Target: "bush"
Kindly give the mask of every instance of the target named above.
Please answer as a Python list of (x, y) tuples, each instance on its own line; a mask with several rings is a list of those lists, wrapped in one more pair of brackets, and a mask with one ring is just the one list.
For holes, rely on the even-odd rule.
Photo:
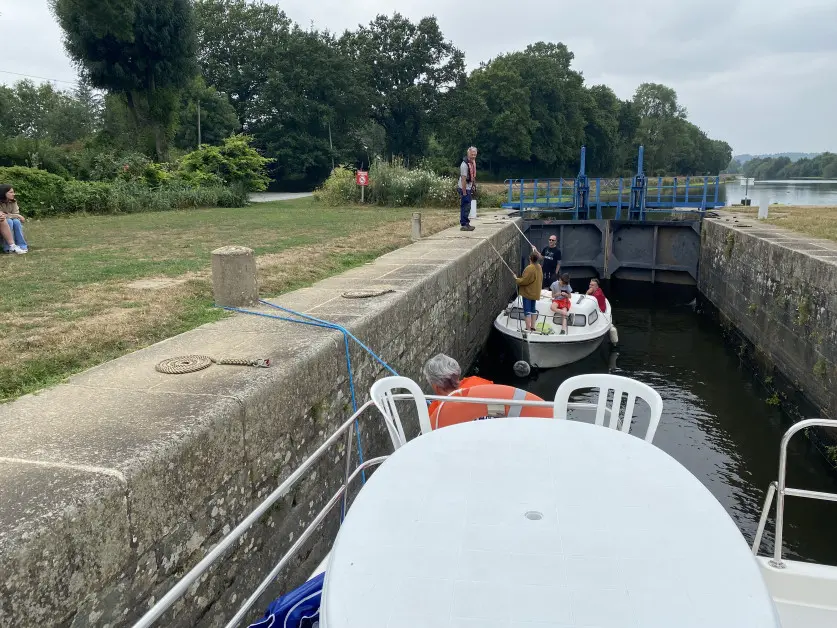
[(66, 180), (41, 170), (22, 167), (0, 168), (0, 182), (13, 185), (18, 195), (22, 213), (35, 218), (81, 212), (103, 214), (128, 213), (217, 206), (226, 207), (243, 207), (247, 201), (247, 194), (241, 186), (225, 186), (217, 184), (197, 187), (175, 180), (160, 186), (150, 187), (144, 182), (145, 178), (134, 180), (118, 179), (110, 182)]
[(270, 181), (265, 167), (272, 161), (263, 157), (250, 145), (249, 135), (234, 135), (224, 140), (223, 146), (205, 146), (184, 156), (178, 164), (179, 176), (185, 180), (191, 181), (208, 176), (213, 176), (229, 186), (242, 186), (246, 192), (265, 191)]
[[(423, 168), (409, 169), (399, 165), (392, 165), (378, 161), (370, 170), (370, 184), (366, 196), (367, 202), (381, 206), (440, 207), (455, 206), (458, 202), (458, 195), (455, 178), (443, 177)], [(344, 168), (338, 168), (315, 193), (315, 197), (326, 204), (334, 206), (359, 202), (360, 192), (354, 181), (354, 173)]]

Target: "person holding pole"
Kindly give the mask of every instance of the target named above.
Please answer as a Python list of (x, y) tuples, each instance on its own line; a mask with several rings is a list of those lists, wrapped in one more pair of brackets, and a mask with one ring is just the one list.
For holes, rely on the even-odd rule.
[(477, 147), (471, 146), (468, 150), (466, 155), (460, 167), (460, 175), (458, 185), (458, 189), (460, 196), (460, 230), (465, 231), (473, 231), (474, 227), (470, 223), (469, 217), (471, 206), (471, 201), (476, 190), (476, 167)]
[(537, 317), (536, 305), (541, 295), (541, 288), (543, 280), (543, 273), (539, 263), (540, 258), (539, 254), (536, 250), (531, 252), (529, 257), (530, 263), (524, 270), (523, 274), (519, 278), (512, 270), (512, 274), (515, 278), (521, 298), (526, 322), (526, 331), (534, 331)]

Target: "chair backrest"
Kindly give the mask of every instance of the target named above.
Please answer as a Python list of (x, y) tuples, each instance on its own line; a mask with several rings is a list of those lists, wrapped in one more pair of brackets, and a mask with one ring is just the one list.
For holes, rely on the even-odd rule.
[(370, 390), (370, 395), (374, 403), (383, 416), (395, 449), (406, 443), (407, 439), (404, 430), (396, 405), (396, 401), (393, 396), (399, 390), (406, 390), (413, 395), (420, 426), (421, 433), (425, 434), (431, 432), (431, 427), (426, 398), (417, 383), (408, 378), (399, 376), (391, 376), (375, 381)]
[[(556, 393), (553, 408), (554, 418), (566, 418), (570, 396), (576, 391), (582, 389), (598, 389), (598, 400), (594, 407), (596, 411), (595, 425), (604, 425), (607, 414), (607, 427), (630, 433), (636, 397), (643, 399), (651, 409), (648, 428), (644, 438), (647, 442), (652, 442), (662, 414), (663, 403), (659, 393), (649, 386), (633, 379), (609, 374), (586, 374), (569, 378), (561, 384)], [(613, 390), (613, 400), (608, 407), (608, 398)], [(622, 398), (628, 396), (622, 413)]]

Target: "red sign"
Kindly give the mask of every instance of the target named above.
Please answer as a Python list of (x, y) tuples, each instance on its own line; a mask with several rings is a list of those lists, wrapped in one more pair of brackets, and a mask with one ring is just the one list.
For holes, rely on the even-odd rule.
[(356, 184), (359, 186), (364, 186), (364, 187), (369, 185), (369, 173), (366, 171), (356, 171)]

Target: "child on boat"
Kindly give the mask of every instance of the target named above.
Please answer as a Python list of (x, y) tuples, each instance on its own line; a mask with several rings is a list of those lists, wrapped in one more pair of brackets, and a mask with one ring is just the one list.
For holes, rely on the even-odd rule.
[(562, 328), (560, 334), (564, 336), (567, 332), (567, 319), (571, 303), (572, 289), (570, 285), (570, 279), (569, 274), (565, 273), (560, 276), (558, 280), (551, 285), (552, 297), (551, 312), (558, 313), (562, 316)]

